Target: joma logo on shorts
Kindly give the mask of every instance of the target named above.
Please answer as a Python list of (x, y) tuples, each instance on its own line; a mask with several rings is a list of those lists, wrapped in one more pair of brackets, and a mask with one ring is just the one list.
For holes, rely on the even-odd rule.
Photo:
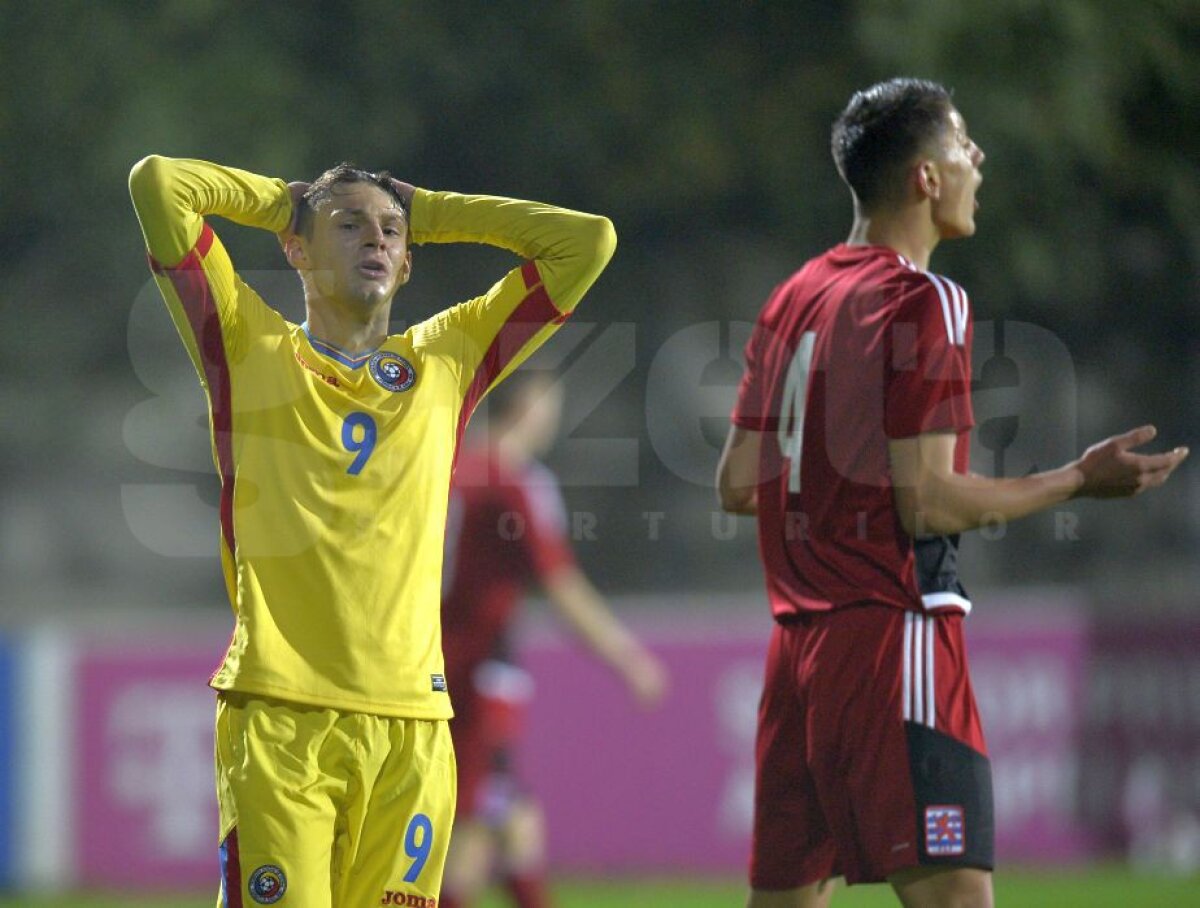
[(403, 906), (403, 908), (437, 908), (437, 899), (398, 891), (386, 890), (380, 904), (382, 905)]

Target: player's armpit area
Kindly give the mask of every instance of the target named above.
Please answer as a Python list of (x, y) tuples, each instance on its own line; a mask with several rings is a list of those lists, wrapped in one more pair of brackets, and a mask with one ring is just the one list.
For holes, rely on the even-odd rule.
[(759, 461), (762, 433), (744, 429), (736, 425), (731, 425), (718, 466), (716, 481), (718, 496), (722, 509), (728, 512), (751, 515), (757, 513), (757, 496)]

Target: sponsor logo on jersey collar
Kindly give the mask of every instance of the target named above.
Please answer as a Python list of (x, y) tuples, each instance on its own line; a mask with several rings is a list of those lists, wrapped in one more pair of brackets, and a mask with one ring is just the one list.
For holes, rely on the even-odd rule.
[(295, 356), (296, 359), (302, 367), (315, 375), (323, 381), (328, 384), (335, 387), (340, 387), (340, 382), (336, 376), (325, 373), (308, 362), (301, 355), (299, 351), (295, 351)]
[(368, 368), (371, 376), (378, 384), (389, 391), (398, 392), (406, 391), (412, 387), (416, 379), (416, 373), (412, 364), (398, 354), (388, 351), (379, 351), (370, 358)]

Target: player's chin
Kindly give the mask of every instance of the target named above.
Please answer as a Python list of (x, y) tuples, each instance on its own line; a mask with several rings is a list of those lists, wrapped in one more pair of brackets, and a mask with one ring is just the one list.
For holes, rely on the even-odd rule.
[(390, 300), (397, 289), (393, 281), (371, 280), (358, 281), (350, 295), (366, 308), (373, 308)]
[(973, 217), (967, 216), (942, 225), (941, 234), (943, 239), (954, 239), (970, 237), (974, 235), (976, 231), (976, 225)]

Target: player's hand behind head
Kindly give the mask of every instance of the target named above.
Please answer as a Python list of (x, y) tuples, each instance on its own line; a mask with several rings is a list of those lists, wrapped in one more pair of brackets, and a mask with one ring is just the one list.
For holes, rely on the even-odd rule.
[(415, 191), (414, 185), (392, 177), (390, 180), (394, 190), (398, 193), (403, 200), (405, 214), (408, 215), (411, 211), (412, 201)]
[(288, 226), (281, 232), (277, 236), (281, 246), (286, 247), (287, 240), (296, 233), (298, 225), (298, 219), (303, 197), (311, 184), (305, 182), (298, 181), (288, 183), (288, 189), (292, 204), (292, 214)]
[(1136, 453), (1133, 449), (1150, 442), (1157, 434), (1154, 426), (1143, 426), (1120, 435), (1111, 437), (1089, 447), (1073, 465), (1082, 474), (1082, 482), (1075, 495), (1081, 497), (1108, 498), (1129, 497), (1163, 484), (1189, 453), (1187, 447), (1177, 447), (1169, 452), (1153, 454)]

